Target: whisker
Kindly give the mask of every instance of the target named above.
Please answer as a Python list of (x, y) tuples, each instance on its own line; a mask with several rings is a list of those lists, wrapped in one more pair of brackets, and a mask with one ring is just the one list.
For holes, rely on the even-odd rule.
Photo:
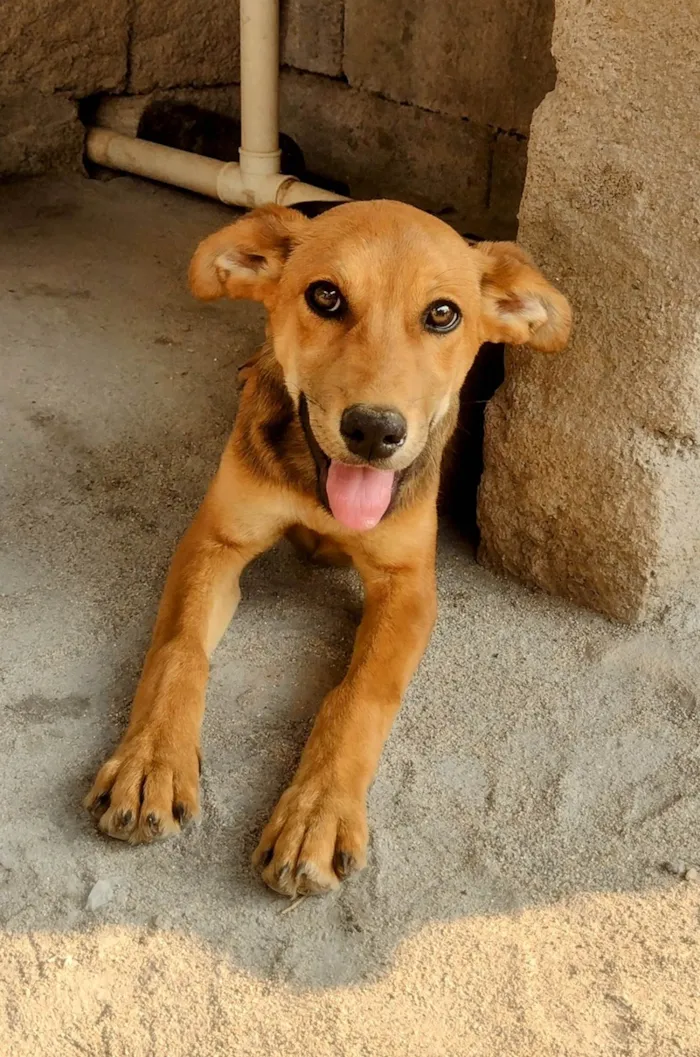
[(308, 403), (312, 405), (317, 409), (323, 414), (326, 414), (326, 410), (321, 403), (311, 396), (305, 390), (304, 395)]

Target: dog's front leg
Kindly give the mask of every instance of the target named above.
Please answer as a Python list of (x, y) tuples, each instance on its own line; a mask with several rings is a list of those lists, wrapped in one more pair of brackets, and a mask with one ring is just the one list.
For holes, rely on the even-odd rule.
[(434, 623), (436, 608), (434, 569), (435, 521), (434, 510), (427, 513), (421, 525), (412, 524), (413, 537), (400, 534), (406, 545), (399, 561), (382, 561), (382, 549), (364, 548), (353, 556), (365, 585), (365, 607), (348, 674), (323, 702), (293, 782), (280, 799), (255, 851), (254, 862), (262, 868), (262, 877), (269, 886), (286, 895), (324, 892), (336, 887), (346, 874), (365, 865), (367, 840), (366, 797), (384, 744), (404, 693), (427, 644)]
[(268, 499), (228, 451), (197, 515), (176, 551), (164, 590), (151, 643), (136, 693), (127, 731), (112, 757), (102, 767), (84, 803), (97, 819), (101, 831), (136, 844), (175, 833), (199, 811), (200, 734), (210, 656), (237, 607), (240, 595), (238, 580), (246, 564), (275, 540), (282, 528)]

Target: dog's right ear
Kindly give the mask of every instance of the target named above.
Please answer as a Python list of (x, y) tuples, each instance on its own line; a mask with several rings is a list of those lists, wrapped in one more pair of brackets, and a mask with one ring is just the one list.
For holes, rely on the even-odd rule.
[(285, 263), (294, 246), (301, 238), (310, 221), (298, 211), (283, 206), (269, 205), (255, 210), (239, 220), (207, 238), (198, 247), (189, 266), (189, 285), (193, 295), (202, 300), (215, 300), (225, 295), (233, 299), (248, 299), (262, 302), (269, 308)]
[(483, 267), (481, 283), (482, 298), (481, 329), (481, 341), (518, 345), (527, 343), (534, 349), (546, 352), (559, 352), (565, 347), (571, 330), (571, 309), (566, 297), (548, 282), (522, 247), (512, 242), (483, 242), (474, 247)]

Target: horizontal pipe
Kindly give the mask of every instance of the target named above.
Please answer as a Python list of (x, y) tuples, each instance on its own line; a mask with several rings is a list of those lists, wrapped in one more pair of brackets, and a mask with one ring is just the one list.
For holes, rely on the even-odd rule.
[(190, 190), (231, 205), (249, 208), (271, 203), (283, 205), (315, 201), (347, 201), (347, 198), (278, 173), (243, 173), (239, 164), (223, 162), (129, 136), (103, 128), (89, 128), (86, 140), (86, 155), (92, 162), (113, 169), (127, 172)]
[(98, 127), (112, 130), (132, 137), (137, 137), (140, 124), (146, 110), (154, 96), (147, 94), (127, 97), (106, 95), (102, 97), (93, 116), (93, 124)]
[(209, 197), (217, 198), (217, 181), (223, 163), (186, 152), (130, 137), (107, 129), (92, 128), (87, 131), (86, 152), (88, 158), (99, 165), (147, 177), (193, 191)]

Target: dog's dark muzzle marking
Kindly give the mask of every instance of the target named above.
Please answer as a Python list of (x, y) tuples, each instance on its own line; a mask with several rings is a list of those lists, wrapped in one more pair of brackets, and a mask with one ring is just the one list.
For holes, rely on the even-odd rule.
[(303, 392), (299, 396), (298, 414), (306, 442), (313, 457), (317, 472), (317, 496), (324, 509), (330, 513), (330, 508), (327, 495), (326, 486), (327, 475), (331, 460), (323, 451), (317, 441), (311, 427), (309, 415), (307, 398)]

